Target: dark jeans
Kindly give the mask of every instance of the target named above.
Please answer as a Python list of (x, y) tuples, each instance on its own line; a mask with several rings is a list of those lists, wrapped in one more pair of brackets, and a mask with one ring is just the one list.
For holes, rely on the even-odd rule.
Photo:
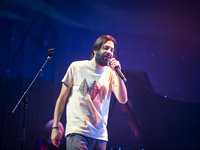
[(74, 133), (72, 134), (67, 135), (66, 140), (66, 149), (69, 150), (106, 150), (106, 147), (107, 141), (95, 139), (84, 136), (79, 134)]

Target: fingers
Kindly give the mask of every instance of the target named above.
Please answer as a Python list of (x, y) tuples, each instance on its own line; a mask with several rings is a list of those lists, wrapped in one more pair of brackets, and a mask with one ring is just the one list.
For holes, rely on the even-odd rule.
[(118, 62), (115, 58), (111, 58), (109, 61), (108, 67), (109, 66), (114, 70), (115, 67), (119, 67), (121, 70), (121, 67), (119, 61)]
[(60, 145), (60, 140), (57, 136), (55, 139), (52, 139), (52, 143), (54, 146), (59, 147)]
[(58, 147), (60, 146), (60, 141), (61, 140), (57, 139), (55, 141), (55, 146)]
[(59, 132), (53, 131), (52, 130), (51, 140), (53, 145), (57, 147), (61, 146), (60, 145), (60, 137)]

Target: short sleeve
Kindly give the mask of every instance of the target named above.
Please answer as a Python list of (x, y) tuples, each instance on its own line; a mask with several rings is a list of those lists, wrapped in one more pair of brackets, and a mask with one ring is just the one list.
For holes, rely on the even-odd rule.
[(117, 84), (116, 80), (116, 78), (117, 80), (116, 75), (114, 71), (112, 71), (111, 76), (111, 81), (112, 91), (116, 86), (117, 88)]
[(64, 77), (63, 76), (62, 82), (71, 87), (73, 85), (74, 81), (74, 63), (71, 63), (71, 64), (68, 69)]

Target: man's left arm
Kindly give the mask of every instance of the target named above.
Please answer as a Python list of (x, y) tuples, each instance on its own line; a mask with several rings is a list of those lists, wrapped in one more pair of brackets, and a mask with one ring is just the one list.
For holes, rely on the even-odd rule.
[(118, 101), (123, 104), (127, 102), (128, 100), (127, 91), (124, 81), (123, 81), (115, 70), (114, 68), (117, 67), (121, 68), (119, 61), (115, 61), (117, 60), (115, 58), (111, 58), (109, 63), (108, 66), (112, 68), (111, 69), (115, 71), (116, 76), (115, 83), (116, 84), (113, 89), (113, 93), (114, 93)]

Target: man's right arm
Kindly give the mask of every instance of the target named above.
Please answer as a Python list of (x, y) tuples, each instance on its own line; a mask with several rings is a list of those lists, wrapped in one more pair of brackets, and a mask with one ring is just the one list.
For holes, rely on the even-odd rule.
[[(57, 100), (54, 112), (54, 120), (53, 127), (58, 127), (58, 124), (60, 120), (62, 114), (65, 106), (66, 100), (68, 96), (69, 92), (71, 88), (72, 87), (70, 87), (64, 83), (63, 82), (60, 94)], [(59, 128), (53, 128), (52, 131), (51, 135), (51, 139), (54, 146), (55, 145), (57, 147), (59, 147), (60, 143), (60, 135), (58, 129)]]

